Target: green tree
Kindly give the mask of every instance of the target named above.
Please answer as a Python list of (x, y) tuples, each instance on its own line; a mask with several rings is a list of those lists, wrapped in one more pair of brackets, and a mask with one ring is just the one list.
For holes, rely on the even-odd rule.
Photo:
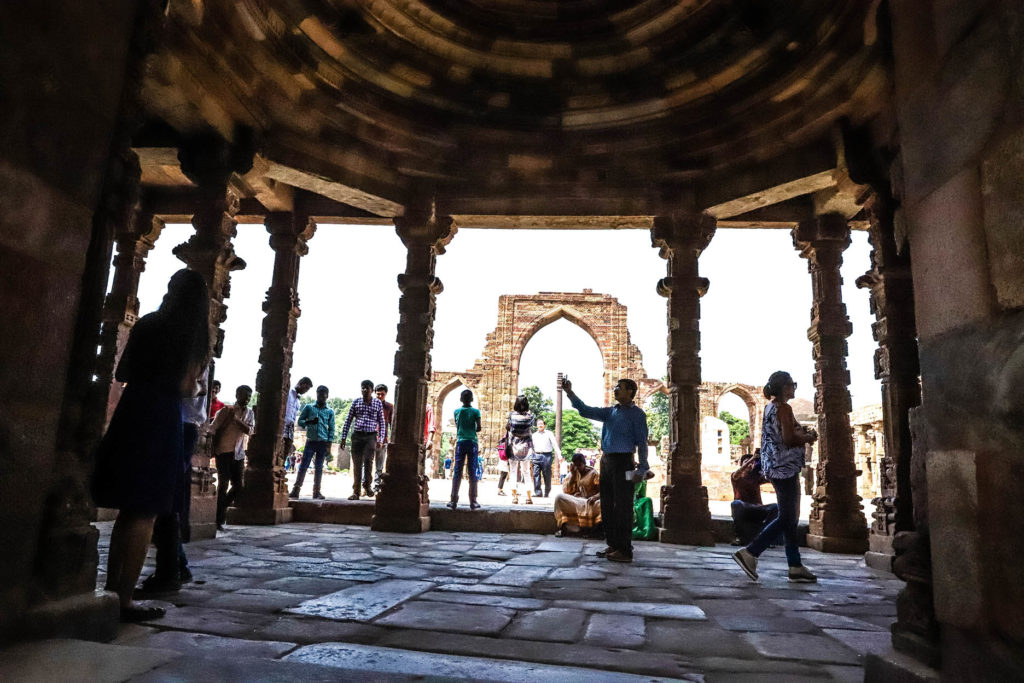
[(649, 441), (660, 443), (662, 437), (670, 434), (669, 421), (669, 402), (668, 395), (659, 391), (652, 398), (649, 405), (646, 410), (649, 435)]
[(443, 464), (444, 458), (448, 456), (451, 450), (451, 440), (456, 435), (451, 432), (442, 432), (441, 439), (440, 457)]
[[(563, 410), (562, 421), (562, 429), (561, 450), (564, 459), (569, 460), (579, 449), (588, 448), (594, 448), (598, 446), (600, 434), (594, 425), (574, 409)], [(554, 417), (552, 417), (550, 425), (552, 430), (554, 429)]]
[(551, 412), (553, 407), (553, 401), (545, 396), (540, 388), (534, 385), (524, 388), (520, 393), (528, 399), (531, 411), (536, 415)]
[(730, 435), (730, 444), (738, 445), (749, 436), (749, 424), (747, 420), (737, 417), (726, 411), (722, 411), (718, 417), (729, 425)]

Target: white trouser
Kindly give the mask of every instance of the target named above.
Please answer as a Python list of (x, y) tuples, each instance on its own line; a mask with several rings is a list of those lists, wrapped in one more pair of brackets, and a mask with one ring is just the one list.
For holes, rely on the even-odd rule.
[(510, 459), (508, 462), (509, 466), (509, 481), (513, 492), (519, 494), (519, 485), (518, 478), (521, 470), (524, 484), (527, 491), (532, 490), (532, 483), (531, 464), (529, 459), (519, 461)]

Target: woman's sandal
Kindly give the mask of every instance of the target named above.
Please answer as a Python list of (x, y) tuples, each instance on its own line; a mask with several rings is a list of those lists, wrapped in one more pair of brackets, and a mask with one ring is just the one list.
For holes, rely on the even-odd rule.
[(120, 621), (123, 623), (138, 623), (158, 619), (164, 617), (166, 612), (164, 608), (155, 606), (150, 606), (146, 607), (134, 605), (129, 607), (122, 607), (120, 610)]

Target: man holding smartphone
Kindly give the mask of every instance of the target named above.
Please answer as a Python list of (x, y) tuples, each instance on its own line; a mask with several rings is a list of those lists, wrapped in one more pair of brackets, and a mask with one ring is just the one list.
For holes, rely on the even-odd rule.
[(322, 385), (316, 389), (317, 401), (303, 406), (298, 419), (298, 427), (306, 429), (307, 439), (296, 480), (289, 497), (293, 499), (298, 499), (306, 471), (315, 455), (315, 466), (313, 498), (320, 500), (325, 499), (321, 492), (321, 484), (324, 461), (331, 448), (335, 433), (335, 416), (333, 410), (326, 404), (329, 394), (329, 389)]
[[(615, 406), (600, 408), (586, 406), (572, 390), (572, 384), (566, 376), (561, 383), (573, 406), (583, 417), (603, 422), (601, 442), (600, 491), (601, 516), (608, 547), (596, 555), (617, 562), (632, 562), (633, 501), (636, 481), (642, 481), (649, 469), (647, 457), (647, 444), (648, 432), (645, 412), (633, 402), (638, 386), (632, 379), (620, 379), (614, 390)], [(639, 464), (634, 463), (633, 452), (639, 454)]]

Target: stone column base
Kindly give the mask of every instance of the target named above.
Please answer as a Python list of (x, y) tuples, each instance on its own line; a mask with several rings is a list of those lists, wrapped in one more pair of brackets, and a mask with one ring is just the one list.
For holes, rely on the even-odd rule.
[(241, 525), (274, 525), (291, 523), (293, 518), (293, 511), (291, 507), (278, 507), (266, 509), (255, 509), (243, 507), (230, 507), (227, 511), (227, 520), (230, 524)]
[(710, 530), (704, 529), (691, 529), (685, 530), (675, 529), (659, 528), (659, 541), (665, 543), (700, 546), (715, 546), (715, 540), (714, 535)]
[(940, 676), (938, 671), (906, 655), (891, 649), (877, 654), (868, 654), (865, 658), (865, 681), (869, 681), (881, 683), (939, 683)]
[(107, 642), (117, 637), (120, 619), (120, 609), (118, 596), (112, 592), (98, 590), (43, 604), (30, 608), (23, 616), (19, 635), (27, 639), (72, 638), (103, 642)]
[(413, 517), (374, 514), (371, 520), (370, 528), (374, 531), (396, 532), (403, 533), (421, 533), (430, 530), (430, 519), (429, 515), (421, 515)]
[(851, 538), (817, 535), (808, 533), (807, 538), (807, 546), (811, 548), (822, 552), (842, 554), (863, 554), (867, 552), (868, 548), (868, 543), (867, 538)]
[(865, 555), (865, 561), (868, 566), (877, 569), (892, 572), (892, 563), (894, 558), (893, 537), (874, 533), (869, 535), (869, 550)]

